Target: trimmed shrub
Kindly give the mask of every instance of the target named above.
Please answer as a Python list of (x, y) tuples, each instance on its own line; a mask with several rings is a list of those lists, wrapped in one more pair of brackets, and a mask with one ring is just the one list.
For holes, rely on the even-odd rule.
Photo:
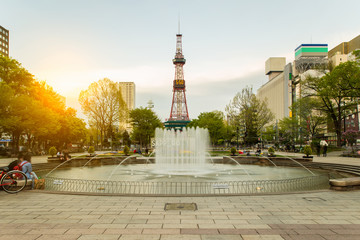
[(312, 154), (312, 150), (310, 146), (308, 145), (307, 144), (304, 148), (303, 153), (308, 157), (310, 157), (308, 156)]
[(129, 154), (129, 147), (127, 146), (125, 146), (123, 151), (126, 156), (130, 155)]
[(232, 147), (230, 150), (231, 154), (234, 155), (235, 155), (237, 151), (235, 147)]
[(271, 156), (275, 156), (275, 149), (272, 147), (271, 146), (268, 150), (268, 154)]
[(91, 154), (92, 154), (96, 151), (95, 150), (94, 146), (90, 146), (88, 149), (88, 153)]
[(52, 157), (57, 154), (57, 150), (55, 146), (53, 146), (49, 148), (49, 153)]

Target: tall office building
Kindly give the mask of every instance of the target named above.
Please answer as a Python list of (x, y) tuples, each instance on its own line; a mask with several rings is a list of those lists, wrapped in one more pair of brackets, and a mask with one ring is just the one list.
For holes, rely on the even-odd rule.
[(260, 87), (257, 92), (257, 96), (262, 100), (266, 100), (268, 104), (269, 109), (274, 113), (275, 117), (275, 122), (290, 116), (290, 111), (289, 106), (291, 106), (291, 89), (290, 80), (292, 67), (291, 63), (286, 64), (286, 57), (270, 57), (265, 63), (265, 74), (268, 75), (268, 82)]
[(9, 57), (9, 30), (8, 30), (4, 28), (0, 25), (0, 54), (4, 55), (8, 57)]
[(358, 36), (347, 42), (343, 42), (338, 45), (332, 49), (328, 51), (328, 57), (329, 59), (338, 53), (341, 54), (350, 54), (354, 51), (360, 49), (360, 35), (358, 35)]
[(123, 99), (125, 102), (127, 106), (129, 111), (133, 110), (135, 107), (135, 83), (133, 82), (120, 82), (118, 83), (121, 90), (121, 92)]
[(301, 88), (300, 83), (307, 75), (311, 75), (317, 77), (321, 75), (321, 72), (317, 71), (318, 68), (323, 68), (327, 66), (328, 44), (302, 44), (295, 49), (295, 62), (286, 64), (286, 59), (283, 57), (272, 57), (267, 60), (265, 64), (265, 74), (268, 75), (269, 81), (258, 89), (257, 96), (262, 100), (267, 99), (268, 106), (275, 115), (275, 121), (279, 121), (285, 117), (291, 117), (292, 113), (289, 108), (297, 99), (301, 97)]
[[(121, 91), (122, 96), (125, 103), (129, 111), (133, 110), (135, 107), (135, 83), (133, 82), (118, 82), (118, 85)], [(120, 122), (120, 129), (126, 130), (129, 132), (133, 131), (132, 130), (132, 127), (130, 123), (129, 124), (128, 119), (127, 119), (124, 121)]]
[(360, 35), (358, 35), (358, 36), (347, 42), (343, 42), (338, 45), (332, 49), (328, 51), (328, 57), (334, 66), (338, 66), (340, 64), (350, 60), (354, 60), (354, 56), (352, 55), (353, 51), (358, 50), (360, 49)]

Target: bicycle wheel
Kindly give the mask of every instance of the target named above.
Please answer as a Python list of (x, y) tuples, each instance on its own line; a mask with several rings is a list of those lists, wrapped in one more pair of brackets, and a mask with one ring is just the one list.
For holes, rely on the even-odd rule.
[(4, 190), (5, 191), (8, 193), (17, 193), (24, 189), (26, 185), (27, 181), (27, 177), (26, 176), (23, 172), (14, 170), (13, 171), (7, 172), (2, 178), (0, 184)]

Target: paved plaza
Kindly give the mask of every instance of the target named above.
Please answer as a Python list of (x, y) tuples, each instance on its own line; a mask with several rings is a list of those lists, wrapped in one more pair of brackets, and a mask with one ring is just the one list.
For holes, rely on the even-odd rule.
[[(311, 193), (257, 196), (207, 197), (134, 197), (110, 196), (95, 196), (50, 194), (29, 190), (13, 195), (0, 192), (0, 239), (132, 239), (194, 239), (198, 240), (233, 239), (253, 240), (258, 239), (276, 240), (305, 239), (310, 240), (325, 239), (334, 240), (347, 239), (351, 240), (360, 239), (360, 191), (344, 192), (327, 191)], [(164, 211), (165, 203), (181, 203), (197, 203), (198, 210), (194, 211), (186, 210), (174, 210)]]
[[(346, 239), (353, 240), (360, 239), (360, 191), (341, 192), (329, 190), (303, 193), (278, 195), (204, 197), (140, 197), (118, 196), (97, 196), (54, 194), (46, 193), (36, 190), (28, 190), (15, 194), (10, 194), (0, 191), (0, 239), (52, 239), (150, 239), (173, 240), (180, 239), (213, 240), (222, 239), (265, 240), (297, 240), (301, 239), (312, 240), (337, 240)], [(165, 210), (165, 203), (193, 203), (197, 204), (197, 210)], [(359, 165), (360, 159), (344, 159), (334, 155), (327, 158), (315, 158), (314, 161), (330, 162), (335, 161)]]

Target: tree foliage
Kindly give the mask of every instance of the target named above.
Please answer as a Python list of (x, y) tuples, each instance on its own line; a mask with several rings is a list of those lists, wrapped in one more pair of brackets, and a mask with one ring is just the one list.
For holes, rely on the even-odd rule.
[(226, 106), (226, 112), (230, 117), (232, 126), (239, 127), (242, 131), (244, 136), (244, 140), (245, 144), (250, 145), (257, 143), (260, 132), (264, 129), (265, 125), (270, 123), (274, 119), (274, 115), (267, 106), (267, 102), (261, 100), (257, 98), (253, 91), (251, 87), (245, 87), (241, 92), (236, 94), (232, 101)]
[(125, 130), (121, 135), (123, 143), (125, 146), (129, 146), (131, 145), (131, 141), (129, 133)]
[(147, 108), (140, 107), (135, 109), (130, 112), (130, 117), (133, 128), (132, 136), (132, 140), (137, 142), (142, 146), (144, 146), (150, 144), (150, 138), (154, 137), (156, 128), (162, 128), (163, 126), (162, 122), (161, 121), (153, 111)]
[(218, 141), (222, 139), (226, 138), (226, 127), (224, 123), (224, 114), (220, 111), (211, 111), (213, 112), (208, 112), (200, 113), (200, 114), (197, 119), (194, 119), (186, 126), (191, 127), (196, 127), (207, 128), (209, 132), (211, 142), (213, 146), (217, 145)]
[[(85, 125), (82, 120), (77, 118), (75, 110), (71, 110), (67, 109), (60, 96), (48, 85), (44, 82), (36, 81), (33, 75), (23, 68), (20, 63), (13, 59), (8, 58), (4, 56), (0, 56), (0, 135), (6, 134), (12, 138), (12, 148), (14, 152), (18, 151), (20, 145), (26, 146), (34, 152), (47, 149), (50, 144), (54, 144), (59, 148), (65, 148), (67, 143), (78, 141), (82, 136), (75, 127), (67, 122), (71, 121), (75, 121), (79, 123), (80, 132), (84, 131)], [(64, 127), (68, 127), (67, 136), (67, 140), (61, 139), (62, 135), (60, 131)], [(72, 111), (71, 116), (65, 113)]]
[(353, 51), (353, 55), (354, 55), (356, 60), (360, 60), (360, 49)]
[(303, 145), (305, 140), (311, 139), (315, 137), (321, 133), (325, 129), (326, 125), (327, 116), (323, 114), (323, 112), (316, 110), (320, 105), (320, 104), (317, 98), (309, 97), (303, 97), (298, 99), (291, 107), (292, 117), (287, 117), (279, 121), (281, 139), (280, 139), (283, 144), (287, 144), (294, 145), (296, 141)]
[(304, 90), (304, 97), (312, 97), (316, 99), (319, 104), (315, 106), (315, 110), (321, 111), (331, 119), (337, 136), (337, 145), (341, 147), (342, 131), (342, 124), (346, 111), (352, 110), (357, 105), (357, 101), (360, 96), (360, 68), (359, 63), (351, 61), (340, 64), (330, 72), (326, 73), (323, 77), (314, 77), (308, 76), (302, 83)]
[(279, 139), (282, 144), (289, 145), (293, 145), (296, 143), (294, 142), (298, 135), (299, 125), (298, 119), (290, 117), (285, 117), (279, 121), (279, 134), (280, 139)]
[(127, 116), (128, 110), (124, 101), (121, 94), (121, 90), (118, 85), (114, 82), (107, 78), (105, 78), (93, 83), (89, 86), (87, 90), (81, 91), (79, 98), (79, 101), (84, 114), (88, 116), (90, 122), (93, 122), (95, 126), (100, 132), (100, 137), (101, 147), (104, 143), (104, 139), (112, 137), (114, 127), (119, 124), (119, 122), (124, 120)]

